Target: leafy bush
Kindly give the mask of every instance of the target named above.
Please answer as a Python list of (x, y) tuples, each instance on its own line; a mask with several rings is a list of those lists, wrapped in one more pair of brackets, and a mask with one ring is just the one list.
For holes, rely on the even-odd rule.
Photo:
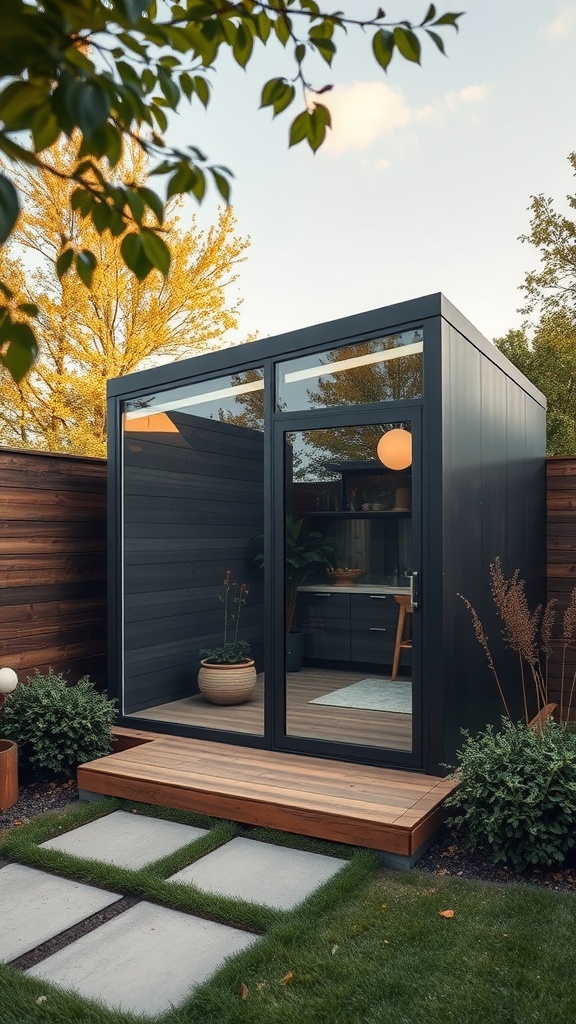
[(50, 671), (45, 675), (36, 672), (25, 685), (18, 686), (7, 698), (0, 726), (3, 734), (19, 745), (20, 765), (24, 775), (37, 779), (72, 777), (78, 765), (111, 752), (112, 740), (111, 727), (116, 714), (115, 703), (96, 691), (88, 676), (83, 677), (75, 686), (67, 686), (63, 675)]
[(563, 861), (576, 844), (576, 736), (559, 723), (548, 721), (539, 730), (503, 719), (503, 731), (497, 732), (490, 726), (473, 738), (464, 732), (465, 744), (458, 753), (459, 765), (456, 776), (461, 784), (445, 802), (456, 811), (450, 820), (461, 832), (465, 846), (483, 848), (495, 863), (505, 863), (519, 872), (530, 866), (541, 865), (549, 866)]
[(215, 664), (241, 664), (251, 659), (251, 651), (250, 644), (244, 640), (232, 640), (214, 648), (207, 648), (200, 650), (200, 658)]

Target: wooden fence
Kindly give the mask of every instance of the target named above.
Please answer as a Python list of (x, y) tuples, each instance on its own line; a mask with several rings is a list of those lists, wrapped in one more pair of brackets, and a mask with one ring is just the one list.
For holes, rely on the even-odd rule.
[[(570, 600), (571, 593), (576, 584), (576, 457), (550, 457), (547, 461), (547, 598), (556, 600), (557, 630), (562, 628), (563, 614)], [(550, 660), (549, 677), (550, 699), (559, 703), (562, 689), (562, 655), (557, 651)], [(569, 693), (576, 668), (576, 651), (567, 649), (564, 667), (564, 691)], [(564, 704), (568, 701), (565, 695)]]
[[(106, 461), (0, 448), (0, 664), (15, 668), (21, 678), (37, 669), (51, 668), (67, 673), (71, 683), (87, 672), (102, 689), (106, 684)], [(555, 457), (547, 460), (548, 508), (547, 562), (548, 598), (557, 600), (559, 622), (576, 584), (576, 457)], [(561, 686), (561, 657), (553, 657), (550, 671), (552, 698), (558, 700)], [(570, 684), (576, 667), (576, 656), (569, 654), (565, 678)]]
[(100, 689), (106, 686), (106, 461), (0, 448), (0, 664), (14, 668), (22, 681), (36, 669), (64, 672), (71, 683), (87, 672)]

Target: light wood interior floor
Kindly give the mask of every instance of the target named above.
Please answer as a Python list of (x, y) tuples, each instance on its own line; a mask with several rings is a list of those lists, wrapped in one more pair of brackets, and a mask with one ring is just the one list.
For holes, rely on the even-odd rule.
[[(360, 744), (387, 749), (406, 751), (412, 750), (412, 715), (309, 704), (313, 699), (366, 678), (378, 678), (375, 672), (356, 672), (327, 668), (304, 668), (301, 672), (287, 674), (287, 735)], [(255, 735), (264, 735), (263, 675), (259, 675), (253, 698), (243, 705), (219, 706), (211, 704), (200, 694), (148, 708), (130, 715), (130, 719), (183, 724)]]

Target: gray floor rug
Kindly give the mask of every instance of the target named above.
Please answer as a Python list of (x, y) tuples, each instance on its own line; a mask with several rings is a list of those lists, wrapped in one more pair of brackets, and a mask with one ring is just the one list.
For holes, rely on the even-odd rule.
[(412, 699), (411, 695), (412, 685), (410, 681), (371, 678), (367, 678), (358, 682), (314, 699), (309, 702), (315, 704), (408, 714), (412, 713)]

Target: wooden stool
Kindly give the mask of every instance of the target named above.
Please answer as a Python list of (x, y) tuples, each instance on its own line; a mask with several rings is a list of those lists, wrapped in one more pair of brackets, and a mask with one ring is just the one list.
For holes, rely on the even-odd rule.
[(411, 615), (413, 610), (409, 596), (399, 595), (395, 595), (395, 600), (399, 606), (399, 611), (398, 620), (392, 666), (391, 679), (395, 680), (398, 672), (401, 649), (412, 649), (412, 641), (411, 636), (405, 638), (404, 636), (406, 615)]

